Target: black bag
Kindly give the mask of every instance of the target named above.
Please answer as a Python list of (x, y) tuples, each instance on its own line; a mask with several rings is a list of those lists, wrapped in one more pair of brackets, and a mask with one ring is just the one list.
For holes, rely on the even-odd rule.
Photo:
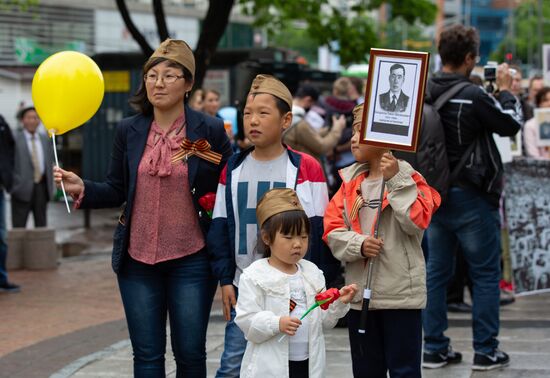
[(470, 147), (452, 172), (450, 170), (446, 148), (444, 127), (441, 121), (438, 111), (452, 98), (465, 87), (471, 85), (469, 82), (461, 81), (442, 94), (433, 104), (428, 103), (424, 103), (422, 121), (416, 153), (397, 151), (393, 154), (398, 158), (406, 161), (425, 178), (428, 184), (438, 191), (443, 200), (446, 198), (447, 192), (451, 182), (455, 180), (460, 170), (464, 165), (468, 155), (473, 151)]
[(460, 173), (460, 179), (468, 182), (482, 193), (487, 194), (496, 198), (495, 205), (498, 206), (498, 200), (502, 192), (502, 170), (497, 168), (502, 166), (502, 162), (500, 154), (490, 131), (483, 130), (471, 144), (472, 148), (470, 150), (464, 166)]

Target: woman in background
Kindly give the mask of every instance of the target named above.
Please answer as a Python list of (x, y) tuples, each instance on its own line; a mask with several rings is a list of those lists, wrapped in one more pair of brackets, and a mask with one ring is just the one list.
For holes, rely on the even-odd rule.
[(220, 106), (220, 93), (211, 89), (209, 89), (204, 91), (204, 103), (203, 112), (213, 117), (222, 118), (218, 113)]
[(198, 88), (199, 89), (194, 90), (189, 98), (188, 104), (190, 108), (198, 112), (202, 112), (204, 107), (204, 92), (202, 89)]

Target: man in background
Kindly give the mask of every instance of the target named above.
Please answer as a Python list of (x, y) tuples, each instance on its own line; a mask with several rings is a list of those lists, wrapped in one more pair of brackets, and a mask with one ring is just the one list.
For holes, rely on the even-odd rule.
[[(493, 132), (502, 136), (514, 136), (520, 129), (515, 98), (511, 92), (512, 79), (508, 64), (502, 64), (497, 67), (496, 83), (499, 89), (498, 103), (485, 90), (473, 84), (465, 86), (438, 111), (445, 130), (446, 149), (451, 170), (459, 166), (458, 178), (450, 183), (446, 200), (434, 215), (428, 229), (427, 304), (423, 314), (424, 336), (424, 349), (423, 366), (429, 368), (439, 368), (451, 363), (460, 363), (462, 355), (452, 349), (450, 339), (444, 333), (448, 328), (447, 317), (446, 294), (448, 281), (452, 274), (455, 247), (458, 243), (466, 260), (473, 286), (472, 326), (474, 354), (472, 370), (489, 370), (507, 366), (510, 360), (509, 356), (498, 348), (499, 316), (501, 236), (499, 206), (503, 185), (503, 167), (497, 147), (492, 137)], [(434, 102), (454, 86), (468, 79), (478, 60), (479, 50), (479, 35), (475, 29), (455, 24), (441, 32), (438, 49), (443, 63), (442, 69), (430, 78), (426, 94)], [(470, 163), (461, 167), (459, 162), (468, 160)]]
[(341, 138), (342, 132), (346, 125), (346, 121), (343, 115), (337, 116), (333, 114), (332, 124), (331, 128), (326, 127), (319, 130), (314, 129), (306, 119), (306, 113), (317, 101), (319, 97), (318, 91), (314, 88), (308, 85), (304, 85), (299, 88), (294, 96), (292, 109), (293, 119), (290, 127), (283, 133), (283, 142), (294, 149), (308, 154), (320, 161), (329, 152), (333, 150)]
[(29, 214), (33, 213), (35, 227), (47, 227), (47, 203), (53, 196), (53, 150), (47, 136), (38, 132), (40, 120), (34, 107), (25, 107), (19, 111), (17, 119), (21, 122), (23, 129), (16, 132), (15, 139), (15, 163), (13, 187), (11, 191), (12, 219), (13, 227), (25, 228)]
[(349, 98), (355, 101), (357, 105), (364, 103), (365, 98), (364, 97), (364, 89), (363, 80), (357, 77), (349, 77), (349, 82), (350, 80), (351, 86), (349, 87), (348, 94)]

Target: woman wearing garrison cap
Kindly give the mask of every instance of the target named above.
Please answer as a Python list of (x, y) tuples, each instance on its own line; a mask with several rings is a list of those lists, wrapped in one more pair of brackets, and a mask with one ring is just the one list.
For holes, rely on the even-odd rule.
[(166, 39), (143, 66), (143, 82), (131, 102), (139, 114), (121, 121), (117, 128), (108, 175), (105, 182), (84, 181), (74, 174), (58, 168), (54, 170), (56, 184), (64, 182), (65, 188), (75, 199), (77, 208), (100, 208), (124, 206), (114, 236), (112, 266), (116, 274), (126, 315), (134, 356), (134, 376), (165, 377), (166, 320), (169, 314), (172, 347), (177, 365), (177, 376), (206, 377), (206, 330), (216, 283), (212, 276), (207, 255), (205, 237), (210, 225), (210, 209), (205, 200), (214, 195), (220, 173), (232, 150), (221, 120), (206, 116), (189, 108), (184, 101), (193, 84), (195, 63), (192, 51), (185, 41)]

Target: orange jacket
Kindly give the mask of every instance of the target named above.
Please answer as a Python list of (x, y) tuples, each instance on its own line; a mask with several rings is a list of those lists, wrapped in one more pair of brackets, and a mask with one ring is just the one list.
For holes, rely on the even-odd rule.
[[(423, 232), (429, 225), (432, 215), (439, 206), (441, 201), (439, 194), (427, 184), (423, 177), (404, 161), (399, 161), (399, 172), (386, 183), (379, 229), (379, 235), (384, 239), (384, 247), (376, 260), (373, 272), (371, 309), (416, 309), (424, 307), (426, 299), (425, 276), (425, 266), (421, 243)], [(332, 199), (326, 209), (324, 220), (324, 233), (323, 238), (336, 258), (346, 263), (346, 284), (357, 283), (361, 288), (366, 284), (367, 268), (366, 260), (361, 253), (362, 242), (368, 237), (361, 228), (358, 214), (361, 203), (360, 183), (368, 176), (368, 165), (357, 163), (340, 171), (343, 182), (339, 190)], [(363, 293), (360, 289), (352, 304), (352, 308), (360, 310)], [(373, 234), (375, 220), (369, 233)]]

